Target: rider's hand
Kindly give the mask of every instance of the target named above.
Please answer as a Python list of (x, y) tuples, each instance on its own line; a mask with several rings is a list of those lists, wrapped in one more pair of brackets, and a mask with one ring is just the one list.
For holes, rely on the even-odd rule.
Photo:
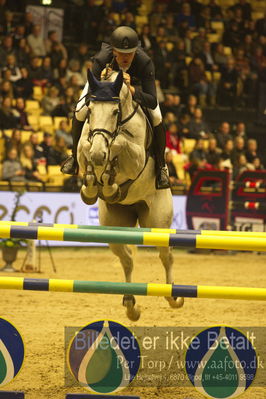
[(104, 68), (101, 73), (101, 79), (105, 78), (107, 76), (111, 73), (112, 69), (108, 67), (109, 68)]
[(131, 78), (129, 74), (125, 72), (123, 72), (123, 77), (124, 81), (127, 86), (130, 86), (131, 82)]

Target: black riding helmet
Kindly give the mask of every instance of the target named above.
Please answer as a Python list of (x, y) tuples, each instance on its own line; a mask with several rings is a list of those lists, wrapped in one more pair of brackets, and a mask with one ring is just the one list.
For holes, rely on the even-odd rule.
[(111, 36), (111, 44), (114, 49), (120, 52), (125, 53), (130, 53), (136, 51), (136, 50), (138, 46), (138, 36), (136, 32), (136, 31), (129, 27), (125, 26), (120, 26), (114, 30)]

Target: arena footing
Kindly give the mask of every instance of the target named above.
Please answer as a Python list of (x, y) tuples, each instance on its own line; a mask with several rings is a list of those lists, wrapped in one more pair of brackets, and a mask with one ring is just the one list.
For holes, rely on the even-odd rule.
[(23, 392), (13, 391), (0, 391), (0, 399), (24, 399), (25, 397)]
[(73, 394), (67, 394), (65, 399), (140, 399), (140, 397), (136, 396), (132, 396), (124, 395), (120, 396), (116, 395), (111, 395), (93, 394), (75, 394), (71, 393)]

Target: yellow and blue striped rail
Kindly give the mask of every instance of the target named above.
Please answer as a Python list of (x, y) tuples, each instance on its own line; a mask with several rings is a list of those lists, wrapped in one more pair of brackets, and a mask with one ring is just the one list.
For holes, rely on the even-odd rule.
[(52, 227), (38, 224), (32, 225), (16, 225), (8, 224), (0, 224), (0, 238), (9, 238), (30, 239), (47, 240), (81, 242), (113, 243), (142, 245), (151, 246), (167, 246), (193, 248), (236, 250), (249, 251), (266, 251), (266, 236), (251, 236), (243, 233), (235, 236), (227, 235), (223, 231), (221, 235), (214, 235), (209, 231), (207, 235), (196, 232), (182, 233), (175, 234), (169, 233), (138, 231), (140, 230), (129, 231), (124, 229), (118, 230), (74, 228)]
[(151, 232), (155, 233), (176, 234), (196, 234), (212, 236), (224, 236), (237, 237), (266, 238), (266, 232), (244, 231), (232, 231), (210, 230), (184, 230), (169, 228), (153, 228), (135, 227), (107, 226), (89, 225), (67, 224), (40, 223), (32, 222), (3, 221), (0, 221), (0, 227), (4, 225), (20, 226), (43, 227), (65, 228), (70, 229), (104, 230), (124, 231), (133, 232)]
[(266, 301), (266, 288), (229, 287), (221, 286), (186, 285), (145, 283), (128, 283), (93, 281), (67, 280), (59, 279), (40, 279), (16, 277), (6, 277), (2, 276), (0, 279), (0, 289), (17, 290), (47, 291), (62, 292), (88, 293), (109, 294), (127, 294), (131, 295), (154, 296), (205, 298), (235, 299), (250, 300), (257, 300)]

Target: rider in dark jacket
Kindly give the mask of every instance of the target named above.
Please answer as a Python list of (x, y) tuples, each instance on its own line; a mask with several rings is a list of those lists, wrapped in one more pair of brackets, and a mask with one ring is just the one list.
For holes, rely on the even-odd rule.
[[(156, 189), (163, 189), (169, 187), (169, 180), (164, 156), (165, 150), (165, 131), (163, 127), (160, 109), (157, 101), (155, 81), (155, 75), (153, 62), (150, 58), (138, 44), (138, 37), (136, 32), (132, 29), (126, 26), (122, 26), (114, 30), (111, 36), (111, 45), (103, 43), (100, 52), (94, 56), (92, 71), (100, 81), (103, 70), (108, 66), (115, 70), (123, 69), (124, 81), (128, 86), (134, 100), (142, 106), (149, 109), (154, 128), (154, 146), (156, 170)], [(63, 173), (70, 174), (76, 174), (78, 169), (77, 158), (77, 147), (86, 115), (85, 111), (81, 113), (75, 112), (73, 119), (72, 126), (73, 145), (72, 154), (65, 162), (61, 169)], [(88, 91), (88, 82), (81, 95), (81, 99)], [(135, 81), (137, 79), (141, 87), (135, 87)], [(80, 103), (77, 108), (80, 108)]]

